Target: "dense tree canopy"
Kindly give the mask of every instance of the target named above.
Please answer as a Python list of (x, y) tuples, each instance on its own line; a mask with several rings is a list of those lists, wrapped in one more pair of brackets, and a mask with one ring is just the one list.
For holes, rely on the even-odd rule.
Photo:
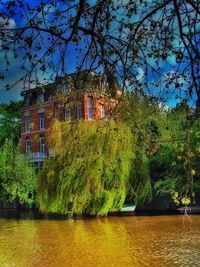
[(145, 204), (150, 205), (152, 199), (157, 201), (157, 208), (174, 208), (174, 204), (187, 205), (198, 200), (199, 192), (199, 168), (198, 164), (199, 158), (199, 120), (193, 118), (190, 107), (184, 102), (172, 109), (167, 109), (152, 98), (144, 97), (131, 93), (125, 96), (116, 109), (114, 115), (114, 120), (108, 121), (69, 123), (56, 121), (51, 129), (49, 143), (55, 155), (46, 161), (40, 175), (38, 196), (41, 210), (66, 214), (93, 214), (104, 215), (113, 208), (120, 208), (124, 202), (134, 203), (138, 206)]
[(52, 127), (49, 141), (55, 155), (46, 161), (41, 173), (38, 191), (40, 208), (43, 211), (57, 212), (63, 214), (90, 214), (105, 215), (112, 209), (121, 208), (125, 200), (127, 193), (127, 186), (129, 179), (129, 175), (131, 168), (131, 161), (134, 155), (134, 149), (132, 137), (129, 129), (121, 123), (117, 123), (113, 121), (81, 122), (76, 125), (56, 121)]
[[(8, 105), (1, 105), (2, 113), (1, 122), (2, 144), (0, 150), (0, 187), (1, 195), (0, 204), (16, 206), (18, 202), (22, 205), (31, 206), (35, 204), (35, 194), (37, 190), (38, 202), (41, 210), (66, 214), (72, 214), (76, 213), (105, 215), (110, 210), (114, 208), (120, 208), (124, 202), (134, 203), (138, 206), (145, 204), (158, 208), (166, 208), (173, 207), (172, 201), (178, 205), (185, 205), (199, 203), (200, 191), (200, 169), (199, 165), (200, 149), (200, 122), (194, 115), (194, 110), (184, 101), (175, 107), (171, 109), (161, 105), (156, 99), (130, 92), (125, 94), (117, 106), (111, 120), (87, 122), (85, 121), (69, 123), (56, 121), (50, 130), (49, 144), (52, 149), (52, 156), (45, 162), (39, 178), (39, 187), (37, 187), (37, 178), (28, 158), (20, 154), (20, 149), (16, 146), (18, 139), (19, 123), (17, 119), (19, 115), (17, 110), (21, 103), (12, 103)], [(5, 139), (14, 132), (14, 141)]]
[[(195, 203), (195, 201), (199, 201), (199, 178), (200, 180), (199, 171), (199, 151), (200, 141), (199, 120), (194, 120), (192, 116), (187, 115), (191, 108), (184, 103), (173, 109), (168, 111), (165, 117), (165, 126), (167, 129), (167, 139), (161, 140), (161, 145), (158, 151), (151, 160), (151, 164), (152, 182), (154, 183), (156, 192), (161, 195), (172, 194), (175, 204), (186, 204)], [(195, 197), (195, 193), (197, 193), (197, 197)]]

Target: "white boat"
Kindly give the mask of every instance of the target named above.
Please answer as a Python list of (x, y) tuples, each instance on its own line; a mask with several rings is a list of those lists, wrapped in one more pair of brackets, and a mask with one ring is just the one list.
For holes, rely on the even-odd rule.
[(108, 215), (134, 215), (135, 211), (136, 205), (132, 204), (124, 204), (121, 209), (114, 209), (110, 211), (109, 211)]

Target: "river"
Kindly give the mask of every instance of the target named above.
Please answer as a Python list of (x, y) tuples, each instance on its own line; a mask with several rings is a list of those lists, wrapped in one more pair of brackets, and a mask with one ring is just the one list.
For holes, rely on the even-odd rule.
[(111, 267), (109, 266), (121, 267), (125, 266), (142, 267), (148, 266), (155, 267), (173, 267), (177, 266), (190, 267), (200, 266), (200, 216), (194, 215), (188, 218), (180, 215), (160, 216), (113, 217), (93, 219), (62, 219), (54, 218), (48, 219), (36, 218), (28, 214), (17, 216), (10, 216), (0, 213), (0, 267), (57, 267), (70, 266), (74, 267), (79, 266), (90, 267), (102, 266)]

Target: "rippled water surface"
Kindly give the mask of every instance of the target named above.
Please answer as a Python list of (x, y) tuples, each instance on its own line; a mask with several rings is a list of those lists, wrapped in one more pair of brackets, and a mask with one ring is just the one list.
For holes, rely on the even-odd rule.
[(23, 216), (19, 219), (0, 216), (0, 267), (51, 267), (74, 266), (114, 266), (118, 267), (125, 266), (143, 267), (147, 266), (156, 267), (167, 266), (171, 267), (176, 266), (190, 267), (200, 266), (200, 216), (191, 216), (190, 219), (182, 216), (167, 216), (115, 217), (96, 219), (61, 220), (55, 219), (48, 220), (42, 219), (31, 219)]

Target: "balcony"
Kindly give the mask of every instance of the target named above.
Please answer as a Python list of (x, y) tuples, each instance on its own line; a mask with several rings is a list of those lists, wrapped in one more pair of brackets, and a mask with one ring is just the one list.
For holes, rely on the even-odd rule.
[(37, 153), (32, 153), (30, 154), (30, 158), (31, 162), (40, 162), (45, 161), (43, 160), (47, 157), (47, 153), (35, 152)]

